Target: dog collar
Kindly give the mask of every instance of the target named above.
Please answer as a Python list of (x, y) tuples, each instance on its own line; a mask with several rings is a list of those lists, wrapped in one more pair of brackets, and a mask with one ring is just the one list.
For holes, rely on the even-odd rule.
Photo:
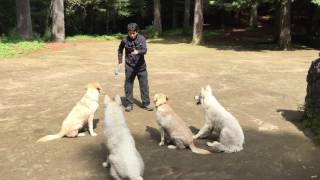
[(98, 100), (87, 95), (84, 96), (84, 97), (96, 102), (98, 102)]
[(160, 104), (155, 106), (157, 108), (162, 105), (167, 103), (165, 102), (164, 102)]

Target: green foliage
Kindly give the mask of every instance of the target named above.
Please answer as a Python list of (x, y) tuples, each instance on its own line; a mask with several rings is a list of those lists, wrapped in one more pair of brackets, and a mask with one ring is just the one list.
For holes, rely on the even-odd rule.
[(318, 5), (316, 6), (320, 6), (320, 0), (311, 0), (312, 3)]
[(149, 25), (151, 26), (146, 26), (146, 27), (143, 31), (142, 29), (142, 34), (147, 38), (155, 38), (159, 36), (159, 34), (156, 30), (153, 25)]
[(129, 17), (132, 13), (131, 9), (129, 7), (130, 5), (130, 1), (128, 0), (115, 0), (114, 3), (114, 5), (113, 5), (118, 15), (124, 17)]
[(131, 16), (138, 14), (145, 14), (144, 8), (147, 0), (82, 0), (67, 0), (65, 7), (66, 31), (67, 34), (103, 34), (111, 32), (119, 32), (119, 27), (123, 27), (121, 21)]
[(33, 51), (43, 48), (45, 44), (44, 43), (41, 39), (35, 39), (27, 41), (25, 41), (16, 37), (8, 37), (2, 36), (0, 40), (0, 58), (16, 57), (30, 52)]
[(219, 8), (224, 9), (227, 11), (231, 11), (237, 9), (245, 8), (249, 7), (253, 4), (254, 0), (210, 0), (209, 3), (210, 5), (215, 6)]
[(51, 40), (52, 34), (51, 30), (48, 29), (44, 34), (42, 38), (45, 42), (47, 42)]
[(147, 7), (148, 1), (144, 0), (131, 0), (130, 3), (130, 4), (129, 8), (131, 9), (131, 13), (134, 14), (138, 14), (142, 16), (146, 16), (147, 12)]
[[(240, 9), (251, 8), (253, 4), (254, 4), (257, 2), (262, 3), (266, 3), (275, 1), (277, 0), (209, 0), (208, 3), (209, 5), (214, 6), (218, 8), (224, 9), (227, 11), (237, 10)], [(320, 1), (320, 0), (313, 0), (316, 1)]]
[(14, 7), (15, 9), (15, 1), (11, 0), (12, 1), (4, 0), (0, 0), (0, 36), (2, 33), (6, 33), (6, 34), (15, 27), (16, 23), (16, 13)]

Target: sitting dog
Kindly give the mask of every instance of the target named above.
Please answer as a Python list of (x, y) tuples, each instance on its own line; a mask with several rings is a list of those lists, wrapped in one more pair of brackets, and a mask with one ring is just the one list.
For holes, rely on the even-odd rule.
[(85, 94), (81, 99), (73, 108), (66, 118), (64, 120), (61, 127), (60, 132), (54, 135), (48, 135), (41, 138), (36, 142), (43, 142), (52, 140), (64, 137), (64, 136), (69, 137), (85, 136), (85, 133), (79, 133), (79, 130), (83, 128), (84, 125), (88, 123), (88, 125), (89, 131), (91, 136), (95, 136), (97, 135), (93, 130), (93, 122), (94, 114), (99, 106), (98, 102), (99, 98), (99, 95), (102, 89), (99, 83), (89, 83), (86, 88), (86, 92)]
[(173, 149), (177, 149), (175, 148), (182, 149), (188, 147), (190, 148), (192, 152), (200, 154), (210, 154), (210, 152), (206, 150), (198, 148), (194, 145), (191, 131), (187, 126), (185, 122), (175, 113), (171, 107), (167, 104), (168, 98), (166, 95), (162, 94), (156, 94), (154, 97), (154, 102), (156, 106), (156, 114), (157, 122), (160, 126), (161, 140), (159, 144), (159, 146), (160, 146), (164, 145), (165, 137), (165, 132), (170, 138), (170, 140), (176, 145), (169, 145), (168, 148)]
[(143, 180), (142, 176), (144, 172), (144, 163), (140, 154), (137, 150), (135, 146), (135, 142), (127, 126), (123, 111), (121, 104), (121, 98), (117, 95), (112, 101), (106, 94), (105, 99), (105, 109), (104, 130), (105, 144), (108, 152), (106, 161), (102, 163), (103, 167), (110, 165), (110, 174), (114, 179), (119, 180), (123, 179), (136, 180)]
[(237, 152), (243, 149), (244, 140), (244, 136), (243, 131), (241, 127), (236, 118), (223, 107), (212, 94), (212, 88), (208, 85), (205, 89), (201, 87), (201, 91), (199, 96), (195, 96), (196, 103), (202, 106), (205, 112), (205, 124), (200, 130), (194, 137), (194, 139), (201, 137), (203, 137), (206, 133), (214, 131), (219, 134), (219, 142), (215, 141), (211, 143), (207, 141), (207, 145), (213, 147), (214, 150), (221, 151), (228, 153)]

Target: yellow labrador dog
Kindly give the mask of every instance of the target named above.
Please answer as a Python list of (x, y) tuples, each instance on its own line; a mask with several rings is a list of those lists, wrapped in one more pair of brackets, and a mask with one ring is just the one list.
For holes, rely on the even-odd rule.
[(164, 145), (165, 137), (165, 133), (167, 133), (170, 138), (170, 140), (176, 145), (169, 145), (168, 148), (171, 149), (177, 149), (175, 148), (182, 149), (188, 147), (190, 148), (192, 152), (200, 154), (210, 154), (210, 152), (206, 150), (198, 148), (194, 145), (193, 140), (192, 134), (191, 130), (187, 127), (186, 123), (175, 113), (171, 107), (167, 104), (168, 98), (166, 95), (159, 93), (154, 96), (154, 101), (156, 108), (156, 114), (157, 122), (160, 126), (161, 138), (159, 145), (160, 146)]
[(87, 85), (85, 94), (81, 99), (73, 108), (66, 118), (64, 119), (60, 132), (54, 135), (48, 135), (41, 138), (36, 142), (44, 142), (64, 137), (64, 136), (69, 137), (85, 136), (85, 133), (80, 133), (78, 132), (84, 125), (88, 123), (89, 131), (91, 136), (95, 136), (97, 135), (93, 130), (93, 120), (94, 114), (99, 106), (98, 102), (100, 93), (102, 89), (100, 84), (98, 83), (91, 83)]

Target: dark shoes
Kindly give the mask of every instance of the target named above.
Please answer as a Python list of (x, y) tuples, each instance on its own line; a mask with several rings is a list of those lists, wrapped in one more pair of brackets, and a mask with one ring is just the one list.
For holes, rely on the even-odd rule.
[[(149, 104), (149, 105), (143, 107), (143, 109), (147, 110), (148, 111), (153, 111), (153, 109), (154, 109), (152, 105)], [(128, 105), (127, 107), (126, 105), (125, 111), (128, 112), (129, 112), (133, 110), (133, 106), (132, 105)]]
[(132, 111), (133, 110), (133, 106), (132, 105), (128, 105), (127, 107), (126, 105), (125, 111), (128, 112)]
[(149, 105), (143, 107), (143, 109), (147, 110), (148, 111), (153, 111), (153, 109), (154, 109), (152, 105), (149, 104)]

